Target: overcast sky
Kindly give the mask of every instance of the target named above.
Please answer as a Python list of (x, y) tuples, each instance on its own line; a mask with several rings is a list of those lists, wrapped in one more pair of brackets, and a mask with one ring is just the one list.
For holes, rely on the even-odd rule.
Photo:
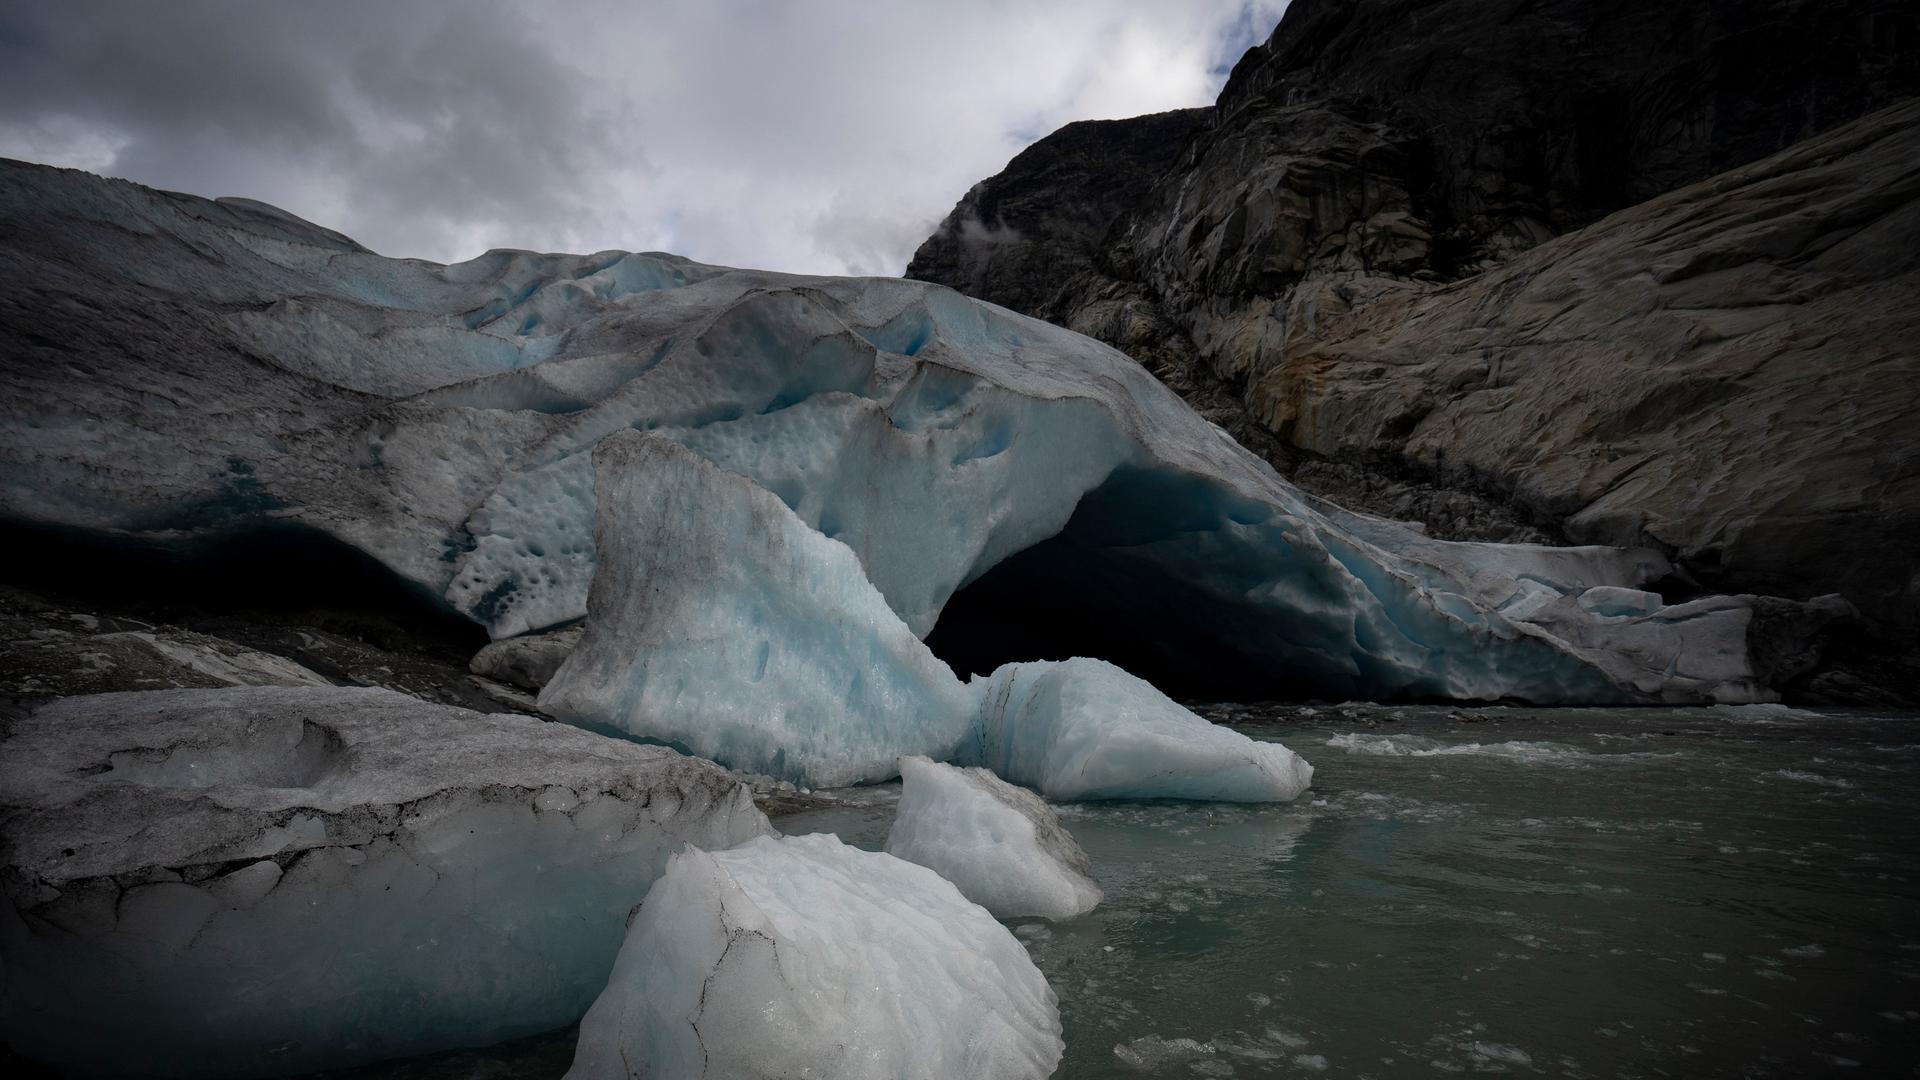
[(709, 262), (811, 272), (898, 274), (920, 241), (972, 183), (996, 172), (1024, 145), (1073, 119), (1110, 118), (1210, 103), (1238, 55), (1270, 32), (1286, 0), (943, 0), (713, 0), (545, 3), (474, 0), (63, 2), (0, 4), (0, 155), (74, 166), (179, 191), (258, 198), (347, 233), (383, 254), (457, 262), (491, 248), (669, 250)]

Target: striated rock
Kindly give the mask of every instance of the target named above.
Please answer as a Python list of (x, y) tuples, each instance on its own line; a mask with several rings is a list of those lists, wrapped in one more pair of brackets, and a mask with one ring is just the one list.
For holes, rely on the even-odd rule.
[[(1418, 521), (1443, 538), (1649, 542), (1677, 557), (1672, 589), (1709, 588), (1810, 597), (1835, 591), (1909, 642), (1916, 627), (1912, 530), (1906, 497), (1914, 445), (1889, 419), (1915, 416), (1911, 253), (1916, 247), (1905, 111), (1884, 112), (1851, 135), (1822, 133), (1920, 92), (1919, 20), (1911, 5), (1885, 0), (1836, 3), (1553, 0), (1519, 5), (1456, 0), (1294, 0), (1272, 38), (1243, 57), (1209, 116), (1151, 188), (1113, 218), (1102, 240), (1049, 277), (1007, 276), (942, 260), (950, 218), (909, 272), (1061, 323), (1121, 347), (1296, 483), (1359, 510)], [(1049, 199), (1076, 221), (1081, 194), (1013, 168), (971, 191), (955, 215), (1004, 204), (1043, 221)], [(1638, 226), (1601, 218), (1723, 172), (1682, 206), (1633, 210)], [(1016, 243), (982, 257), (1029, 266)], [(1736, 168), (1786, 150), (1759, 174)], [(1048, 139), (1022, 156), (1048, 157)]]
[(494, 1042), (553, 1029), (581, 1016), (605, 982), (630, 909), (684, 843), (720, 849), (770, 830), (743, 787), (711, 763), (530, 718), (484, 715), (375, 689), (244, 688), (112, 694), (61, 699), (19, 720), (0, 749), (0, 825), (8, 906), (0, 918), (0, 1031), (15, 1053), (80, 1072), (241, 1076), (304, 1071)]

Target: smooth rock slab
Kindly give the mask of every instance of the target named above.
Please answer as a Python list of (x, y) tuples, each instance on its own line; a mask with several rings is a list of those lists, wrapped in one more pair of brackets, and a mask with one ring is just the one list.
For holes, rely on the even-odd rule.
[(107, 694), (59, 700), (22, 719), (0, 749), (0, 821), (9, 904), (0, 918), (5, 993), (0, 999), (0, 1034), (17, 1053), (71, 1070), (170, 1075), (249, 1075), (298, 1072), (505, 1040), (562, 1026), (581, 1016), (605, 981), (632, 906), (683, 844), (723, 848), (769, 830), (744, 788), (710, 763), (525, 717), (474, 713), (372, 688), (242, 688)]
[(529, 634), (490, 643), (475, 654), (469, 666), (473, 674), (535, 692), (543, 688), (580, 642), (584, 629), (577, 625), (546, 633)]
[(820, 1078), (839, 1080), (1038, 1080), (1052, 1074), (1064, 1050), (1055, 995), (1012, 933), (934, 872), (892, 856), (851, 848), (829, 834), (756, 839), (725, 852), (690, 850), (674, 856), (637, 914), (606, 989), (583, 1021), (570, 1080)]
[(1001, 780), (985, 769), (954, 767), (918, 757), (901, 758), (902, 794), (885, 848), (888, 853), (932, 869), (960, 889), (965, 896), (1002, 919), (1029, 915), (1061, 920), (1086, 913), (1099, 903), (1104, 893), (1093, 878), (1088, 857), (1045, 802), (1032, 793)]

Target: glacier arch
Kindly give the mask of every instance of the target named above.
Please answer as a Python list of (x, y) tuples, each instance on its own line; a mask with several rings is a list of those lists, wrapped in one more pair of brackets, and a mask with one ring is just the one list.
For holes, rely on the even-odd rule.
[(1028, 563), (1078, 544), (1102, 573), (1076, 591), (1091, 619), (1162, 620), (1259, 679), (1310, 684), (1313, 692), (1551, 701), (1746, 700), (1769, 697), (1745, 651), (1751, 604), (1726, 597), (1667, 607), (1645, 594), (1581, 604), (1590, 589), (1635, 591), (1667, 569), (1654, 552), (1448, 544), (1305, 497), (1120, 353), (1074, 333), (918, 281), (805, 277), (703, 266), (667, 254), (494, 252), (454, 267), (382, 258), (314, 225), (75, 174), (9, 165), (6, 264), (19, 280), (86, 298), (64, 353), (9, 368), (0, 447), (0, 517), (161, 540), (262, 524), (313, 529), (367, 555), (503, 638), (581, 617), (595, 565), (592, 450), (613, 433), (634, 430), (661, 435), (776, 494), (809, 527), (852, 548), (873, 585), (916, 636), (929, 635), (951, 597), (1023, 551)]

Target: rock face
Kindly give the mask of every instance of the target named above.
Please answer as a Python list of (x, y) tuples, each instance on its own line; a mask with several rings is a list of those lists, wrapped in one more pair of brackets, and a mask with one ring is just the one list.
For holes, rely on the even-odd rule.
[[(1016, 238), (953, 256), (956, 226), (986, 205), (1019, 206), (1023, 220), (1081, 219), (1078, 191), (1037, 187), (1046, 174), (1013, 169), (974, 188), (908, 271), (1065, 324), (1123, 348), (1302, 486), (1451, 537), (1649, 543), (1675, 556), (1681, 572), (1709, 588), (1808, 596), (1837, 591), (1900, 635), (1916, 628), (1916, 571), (1913, 526), (1916, 411), (1913, 251), (1920, 245), (1909, 109), (1886, 111), (1843, 134), (1831, 129), (1920, 91), (1916, 12), (1889, 0), (1810, 5), (1774, 0), (1677, 5), (1651, 0), (1487, 4), (1472, 0), (1295, 0), (1269, 42), (1247, 53), (1199, 130), (1166, 138), (1175, 162), (1111, 222), (1095, 248), (1036, 278)], [(1672, 202), (1639, 204), (1722, 173)], [(1053, 153), (1045, 139), (1022, 157)]]
[(0, 746), (0, 833), (5, 840), (0, 1029), (15, 1052), (80, 1072), (242, 1076), (305, 1071), (508, 1039), (561, 1027), (581, 1015), (604, 984), (629, 911), (683, 844), (721, 848), (770, 831), (743, 787), (711, 763), (530, 718), (482, 715), (382, 690), (323, 687), (155, 691), (66, 698), (33, 711)]
[(1327, 307), (1252, 384), (1248, 401), (1259, 419), (1293, 443), (1326, 457), (1366, 457), (1386, 447), (1420, 469), (1486, 477), (1510, 498), (1584, 543), (1657, 544), (1707, 587), (1792, 595), (1810, 588), (1839, 591), (1866, 612), (1910, 629), (1920, 617), (1920, 550), (1920, 284), (1920, 100), (1854, 122), (1777, 155), (1631, 208), (1450, 288), (1401, 290), (1345, 310)]
[(974, 186), (916, 253), (908, 277), (936, 281), (1039, 318), (1064, 323), (1077, 297), (1069, 290), (1059, 308), (1053, 302), (1064, 284), (1095, 267), (1106, 231), (1116, 217), (1142, 199), (1210, 113), (1207, 109), (1186, 109), (1122, 120), (1086, 121), (1071, 123), (1017, 155), (1000, 175)]

